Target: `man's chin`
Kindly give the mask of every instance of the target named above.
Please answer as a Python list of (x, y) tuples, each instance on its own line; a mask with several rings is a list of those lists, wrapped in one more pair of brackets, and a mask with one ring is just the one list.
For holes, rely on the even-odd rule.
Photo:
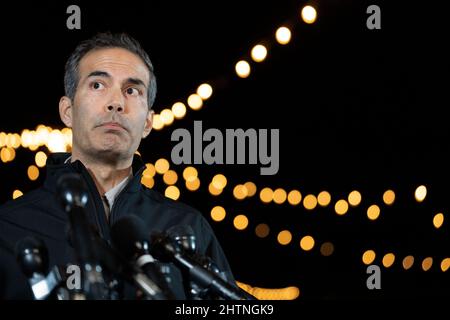
[(132, 157), (132, 153), (130, 153), (129, 149), (124, 149), (122, 144), (122, 146), (113, 146), (105, 147), (97, 149), (95, 153), (98, 158), (104, 160), (102, 161), (111, 162), (115, 162), (126, 159)]

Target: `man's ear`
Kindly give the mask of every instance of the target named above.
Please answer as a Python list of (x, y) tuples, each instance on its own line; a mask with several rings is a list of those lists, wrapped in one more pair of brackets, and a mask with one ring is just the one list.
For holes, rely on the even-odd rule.
[(67, 127), (71, 128), (72, 126), (72, 102), (70, 98), (66, 96), (62, 96), (60, 100), (59, 105), (59, 109), (60, 117), (62, 121)]
[(152, 129), (153, 123), (153, 119), (154, 111), (152, 110), (150, 110), (147, 115), (147, 117), (145, 123), (144, 131), (143, 132), (142, 137), (145, 138), (148, 136)]

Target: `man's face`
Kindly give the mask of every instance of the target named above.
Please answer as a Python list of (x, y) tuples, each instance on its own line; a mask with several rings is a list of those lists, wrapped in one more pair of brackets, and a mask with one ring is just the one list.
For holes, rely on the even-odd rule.
[(136, 55), (122, 48), (109, 48), (91, 51), (81, 59), (78, 72), (79, 80), (74, 99), (69, 106), (65, 106), (65, 102), (70, 104), (70, 99), (63, 97), (60, 103), (60, 112), (62, 120), (68, 127), (72, 127), (73, 135), (73, 154), (99, 158), (109, 161), (130, 159), (139, 146), (141, 139), (149, 134), (152, 124), (152, 112), (148, 110), (147, 93), (150, 74), (144, 62)]

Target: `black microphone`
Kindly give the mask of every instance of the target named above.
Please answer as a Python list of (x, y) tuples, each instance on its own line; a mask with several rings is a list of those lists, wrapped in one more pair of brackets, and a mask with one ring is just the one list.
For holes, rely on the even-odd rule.
[(150, 244), (149, 233), (143, 221), (138, 217), (134, 215), (128, 215), (118, 220), (113, 226), (111, 230), (111, 237), (114, 246), (127, 261), (132, 261), (135, 266), (142, 271), (150, 280), (154, 282), (150, 293), (150, 297), (157, 300), (173, 300), (175, 297), (166, 279), (166, 275), (162, 273), (153, 257), (150, 253)]
[(22, 271), (27, 278), (34, 296), (35, 300), (42, 300), (48, 298), (62, 282), (63, 278), (59, 269), (60, 268), (55, 267), (47, 274), (49, 263), (48, 250), (44, 243), (40, 238), (29, 236), (17, 242), (15, 250), (16, 259)]
[(219, 269), (217, 265), (210, 257), (201, 255), (197, 253), (196, 238), (192, 228), (188, 225), (175, 225), (167, 230), (166, 234), (170, 239), (183, 248), (185, 253), (189, 255), (206, 269), (207, 269), (220, 275), (226, 281), (226, 275)]
[(251, 298), (241, 290), (222, 279), (218, 274), (206, 269), (197, 261), (193, 257), (186, 253), (184, 248), (166, 234), (156, 233), (152, 235), (152, 249), (151, 251), (158, 260), (172, 262), (182, 270), (189, 273), (190, 278), (201, 287), (210, 289), (211, 291), (227, 300), (247, 300)]
[(192, 228), (188, 225), (175, 225), (166, 231), (167, 236), (173, 240), (181, 246), (182, 246), (186, 253), (191, 255), (196, 253), (197, 246), (196, 245), (196, 238)]
[[(218, 274), (225, 280), (226, 280), (225, 274), (220, 271), (220, 270), (213, 260), (206, 256), (202, 256), (197, 253), (196, 238), (192, 228), (188, 225), (175, 225), (166, 231), (167, 236), (184, 249), (185, 253), (189, 255), (205, 269)], [(191, 300), (217, 300), (216, 295), (210, 295), (210, 288), (200, 287), (196, 282), (191, 280), (189, 274), (183, 273), (183, 280), (186, 294), (188, 294)]]
[(95, 253), (95, 248), (93, 245), (93, 235), (84, 210), (85, 206), (88, 201), (88, 195), (87, 188), (78, 174), (72, 173), (62, 175), (58, 180), (57, 184), (58, 198), (65, 212), (68, 214), (73, 244), (76, 253), (77, 259), (83, 274), (83, 290), (87, 299), (105, 299), (107, 295), (106, 285), (103, 278), (102, 272), (102, 268)]

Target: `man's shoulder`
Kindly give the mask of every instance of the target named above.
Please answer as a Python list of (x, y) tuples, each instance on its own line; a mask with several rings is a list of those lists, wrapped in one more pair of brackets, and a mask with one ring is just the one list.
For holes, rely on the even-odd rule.
[(41, 188), (36, 189), (26, 193), (16, 199), (10, 200), (5, 203), (0, 205), (0, 219), (4, 215), (6, 215), (11, 212), (15, 212), (19, 210), (25, 210), (28, 208), (39, 206), (41, 204), (48, 203), (48, 193)]
[(191, 206), (180, 201), (176, 200), (166, 197), (159, 192), (153, 189), (145, 188), (144, 190), (144, 194), (148, 201), (152, 203), (152, 205), (161, 207), (169, 211), (182, 212), (186, 214), (194, 215), (198, 215), (202, 216), (200, 211)]
[(165, 196), (159, 192), (153, 189), (145, 188), (143, 192), (144, 194), (146, 205), (148, 210), (143, 210), (148, 213), (144, 215), (151, 216), (153, 222), (159, 221), (167, 226), (178, 224), (186, 224), (191, 226), (196, 230), (200, 231), (205, 229), (205, 225), (208, 224), (206, 219), (202, 213), (197, 209), (189, 205), (178, 200), (173, 200)]

